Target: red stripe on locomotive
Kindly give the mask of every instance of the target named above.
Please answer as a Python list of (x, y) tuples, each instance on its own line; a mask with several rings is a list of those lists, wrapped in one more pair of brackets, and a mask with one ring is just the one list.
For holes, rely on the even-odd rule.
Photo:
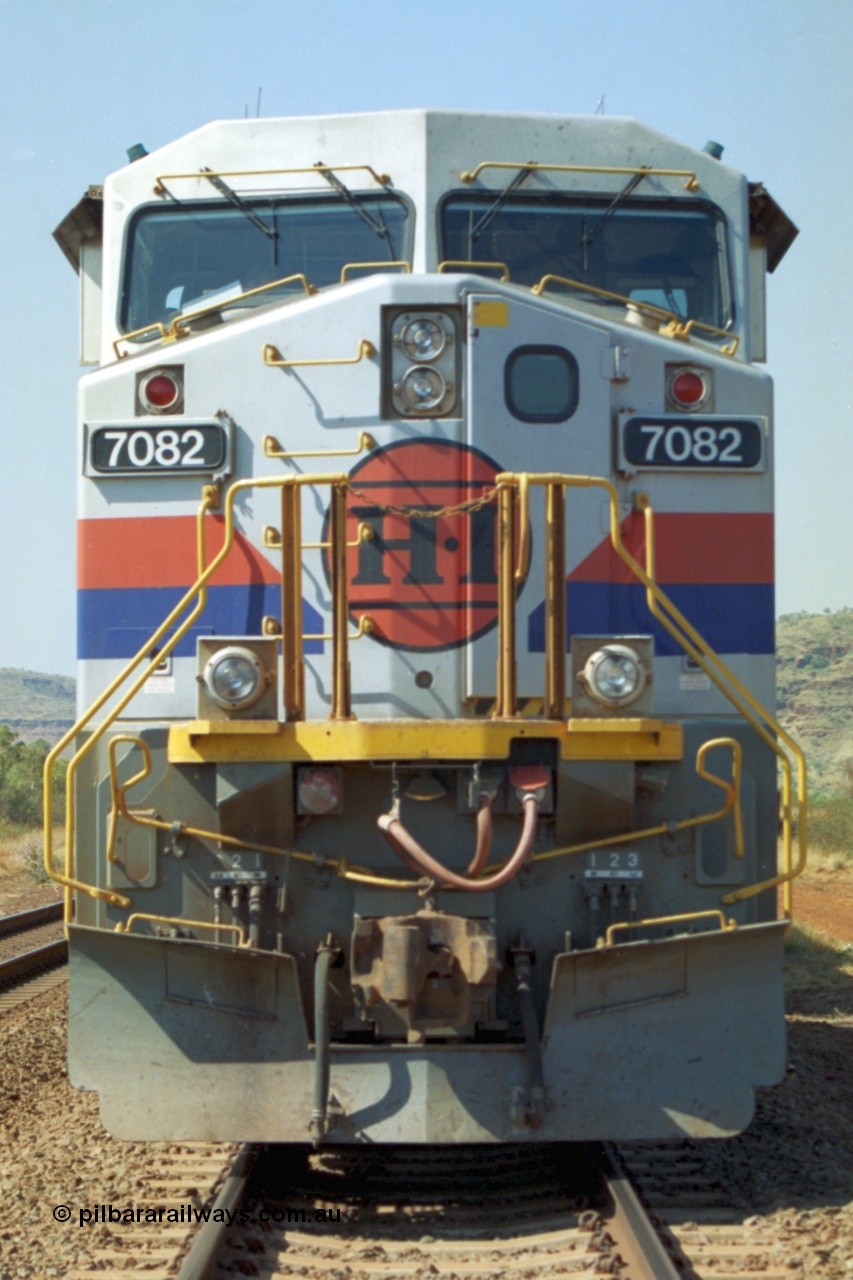
[[(774, 582), (774, 525), (772, 513), (661, 513), (654, 516), (655, 578), (660, 582), (670, 584), (768, 584)], [(569, 581), (629, 584), (637, 581), (606, 538), (568, 575)], [(645, 568), (646, 546), (645, 523), (642, 513), (633, 512), (623, 521), (621, 527), (622, 539), (630, 554)]]
[[(78, 520), (78, 588), (82, 590), (134, 587), (189, 587), (197, 578), (196, 518), (191, 516)], [(280, 582), (280, 571), (254, 548), (244, 535), (236, 530), (234, 549), (212, 578), (212, 585), (236, 585)], [(220, 516), (206, 521), (206, 556), (208, 564), (223, 546), (224, 523)]]

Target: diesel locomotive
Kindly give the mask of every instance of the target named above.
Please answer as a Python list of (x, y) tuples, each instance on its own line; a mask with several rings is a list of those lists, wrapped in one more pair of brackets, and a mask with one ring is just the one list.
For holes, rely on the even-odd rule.
[(750, 1122), (756, 1087), (777, 1082), (784, 1068), (783, 942), (805, 853), (805, 762), (774, 719), (773, 388), (765, 371), (765, 284), (797, 233), (765, 187), (727, 166), (717, 143), (696, 150), (629, 119), (409, 110), (377, 114), (214, 122), (151, 154), (133, 146), (129, 163), (83, 197), (54, 234), (81, 279), (82, 361), (78, 424), (79, 721), (47, 761), (72, 746), (63, 866), (45, 829), (46, 868), (65, 890), (70, 959), (69, 1078), (98, 1095), (106, 1128), (127, 1139), (430, 1144), (729, 1136)]

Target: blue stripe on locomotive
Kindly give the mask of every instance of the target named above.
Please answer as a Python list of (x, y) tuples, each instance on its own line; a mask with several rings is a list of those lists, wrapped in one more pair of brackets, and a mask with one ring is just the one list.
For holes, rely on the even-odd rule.
[[(666, 594), (712, 649), (721, 654), (773, 654), (775, 650), (774, 584), (725, 584), (675, 584), (665, 586)], [(682, 651), (669, 634), (652, 616), (647, 606), (645, 588), (638, 584), (613, 584), (605, 582), (568, 582), (566, 592), (567, 635), (578, 634), (605, 635), (652, 634), (655, 640), (655, 651), (658, 656), (680, 656)], [(528, 647), (530, 652), (545, 652), (545, 606), (543, 601), (528, 616)]]
[[(134, 656), (154, 633), (185, 593), (181, 587), (151, 588), (88, 589), (78, 591), (78, 657), (82, 660), (105, 659), (127, 659)], [(265, 615), (279, 616), (281, 606), (281, 589), (275, 582), (208, 587), (206, 610), (173, 652), (178, 657), (195, 656), (198, 635), (249, 636), (262, 634), (262, 620)], [(323, 631), (323, 620), (319, 612), (303, 598), (303, 624), (306, 632), (315, 634)], [(305, 654), (323, 653), (323, 641), (311, 640), (304, 643)]]

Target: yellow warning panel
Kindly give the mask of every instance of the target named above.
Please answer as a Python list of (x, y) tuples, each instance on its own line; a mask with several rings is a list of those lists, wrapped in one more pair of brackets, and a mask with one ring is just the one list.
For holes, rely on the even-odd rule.
[(508, 327), (509, 319), (509, 307), (508, 302), (499, 300), (482, 300), (474, 302), (473, 315), (474, 325), (478, 327)]

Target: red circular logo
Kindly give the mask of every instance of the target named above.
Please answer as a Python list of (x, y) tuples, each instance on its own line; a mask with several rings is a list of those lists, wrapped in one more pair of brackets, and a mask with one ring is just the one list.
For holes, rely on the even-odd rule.
[[(351, 491), (348, 496), (348, 541), (355, 543), (359, 524), (367, 525), (373, 535), (349, 550), (349, 607), (355, 619), (368, 614), (374, 622), (374, 637), (393, 647), (419, 651), (449, 649), (465, 643), (494, 626), (497, 618), (496, 501), (469, 510), (453, 510), (489, 494), (500, 469), (494, 461), (474, 448), (443, 440), (416, 439), (397, 442), (374, 452), (350, 472)], [(435, 514), (450, 508), (451, 514)]]

